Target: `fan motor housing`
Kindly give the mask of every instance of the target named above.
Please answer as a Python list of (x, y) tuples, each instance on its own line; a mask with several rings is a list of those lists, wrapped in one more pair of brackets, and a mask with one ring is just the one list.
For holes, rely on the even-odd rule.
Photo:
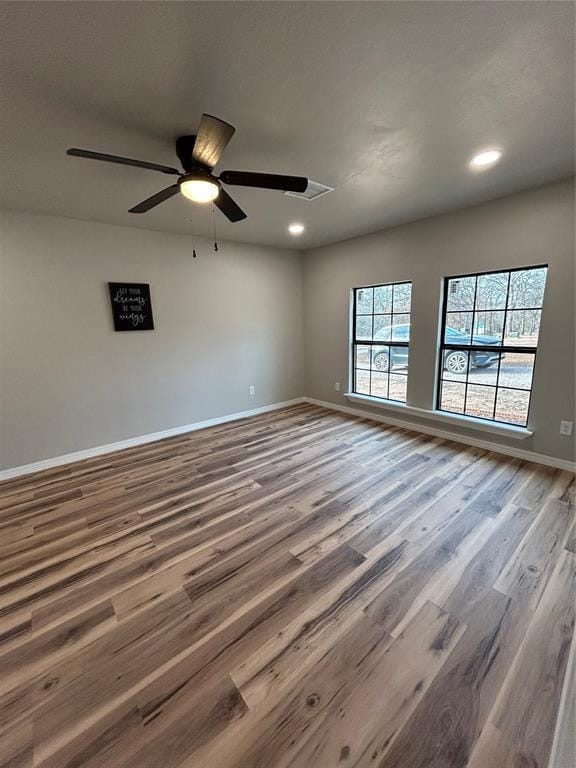
[(176, 153), (183, 167), (186, 172), (191, 172), (199, 168), (204, 167), (193, 158), (193, 151), (196, 139), (196, 135), (187, 135), (176, 138)]

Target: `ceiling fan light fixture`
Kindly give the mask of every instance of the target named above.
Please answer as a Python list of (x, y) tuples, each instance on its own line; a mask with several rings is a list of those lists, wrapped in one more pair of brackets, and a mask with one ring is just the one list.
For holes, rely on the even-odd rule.
[(206, 203), (214, 201), (218, 196), (220, 190), (218, 184), (214, 181), (203, 178), (185, 178), (180, 181), (179, 185), (181, 193), (187, 198), (195, 202), (202, 203)]

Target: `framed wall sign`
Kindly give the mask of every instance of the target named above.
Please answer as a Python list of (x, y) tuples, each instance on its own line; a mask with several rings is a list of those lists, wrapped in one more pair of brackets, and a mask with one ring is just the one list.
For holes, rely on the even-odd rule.
[(154, 328), (149, 284), (133, 283), (122, 283), (108, 282), (115, 331), (132, 331), (153, 330)]

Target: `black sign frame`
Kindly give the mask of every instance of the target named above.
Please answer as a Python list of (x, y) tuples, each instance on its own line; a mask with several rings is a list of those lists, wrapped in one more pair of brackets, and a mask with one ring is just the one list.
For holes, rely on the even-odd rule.
[(108, 284), (114, 324), (114, 328), (116, 332), (154, 330), (154, 326), (150, 290), (150, 285), (145, 283), (125, 283), (109, 282)]

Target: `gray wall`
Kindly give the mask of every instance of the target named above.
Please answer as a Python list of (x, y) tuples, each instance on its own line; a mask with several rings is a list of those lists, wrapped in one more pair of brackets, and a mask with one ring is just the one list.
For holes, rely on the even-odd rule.
[[(357, 286), (404, 280), (413, 280), (411, 352), (407, 403), (427, 409), (433, 406), (441, 283), (443, 276), (469, 272), (548, 263), (549, 269), (533, 388), (529, 427), (535, 431), (534, 436), (520, 442), (416, 418), (409, 420), (505, 444), (566, 460), (575, 460), (575, 439), (559, 435), (560, 419), (575, 421), (575, 308), (574, 191), (573, 182), (569, 180), (445, 215), (438, 216), (385, 231), (309, 251), (304, 260), (306, 395), (343, 405), (351, 405), (342, 394), (334, 391), (334, 382), (341, 382), (345, 391), (348, 378), (348, 333), (350, 288)], [(354, 402), (352, 406), (371, 410)]]
[[(360, 285), (409, 279), (413, 281), (413, 328), (408, 398), (412, 405), (432, 409), (441, 282), (445, 275), (542, 263), (550, 264), (536, 368), (530, 422), (534, 437), (521, 442), (402, 415), (405, 419), (573, 461), (575, 457), (575, 439), (558, 435), (560, 419), (575, 421), (575, 363), (574, 188), (568, 181), (308, 252), (303, 258), (295, 251), (227, 243), (215, 254), (210, 243), (197, 243), (199, 258), (192, 260), (190, 237), (8, 211), (0, 214), (0, 470), (26, 463), (306, 395), (344, 405), (350, 404), (333, 386), (348, 381), (348, 329), (350, 288)], [(106, 281), (150, 282), (156, 327), (154, 332), (114, 333)], [(247, 393), (251, 383), (257, 388), (255, 398)]]
[[(0, 468), (7, 468), (99, 445), (294, 398), (303, 395), (303, 363), (301, 256), (296, 252), (224, 242), (216, 254), (211, 243), (196, 242), (198, 258), (193, 261), (190, 237), (50, 217), (6, 212), (0, 218)], [(114, 333), (106, 281), (150, 282), (156, 330), (150, 332)], [(256, 397), (248, 396), (251, 383), (256, 387)]]

